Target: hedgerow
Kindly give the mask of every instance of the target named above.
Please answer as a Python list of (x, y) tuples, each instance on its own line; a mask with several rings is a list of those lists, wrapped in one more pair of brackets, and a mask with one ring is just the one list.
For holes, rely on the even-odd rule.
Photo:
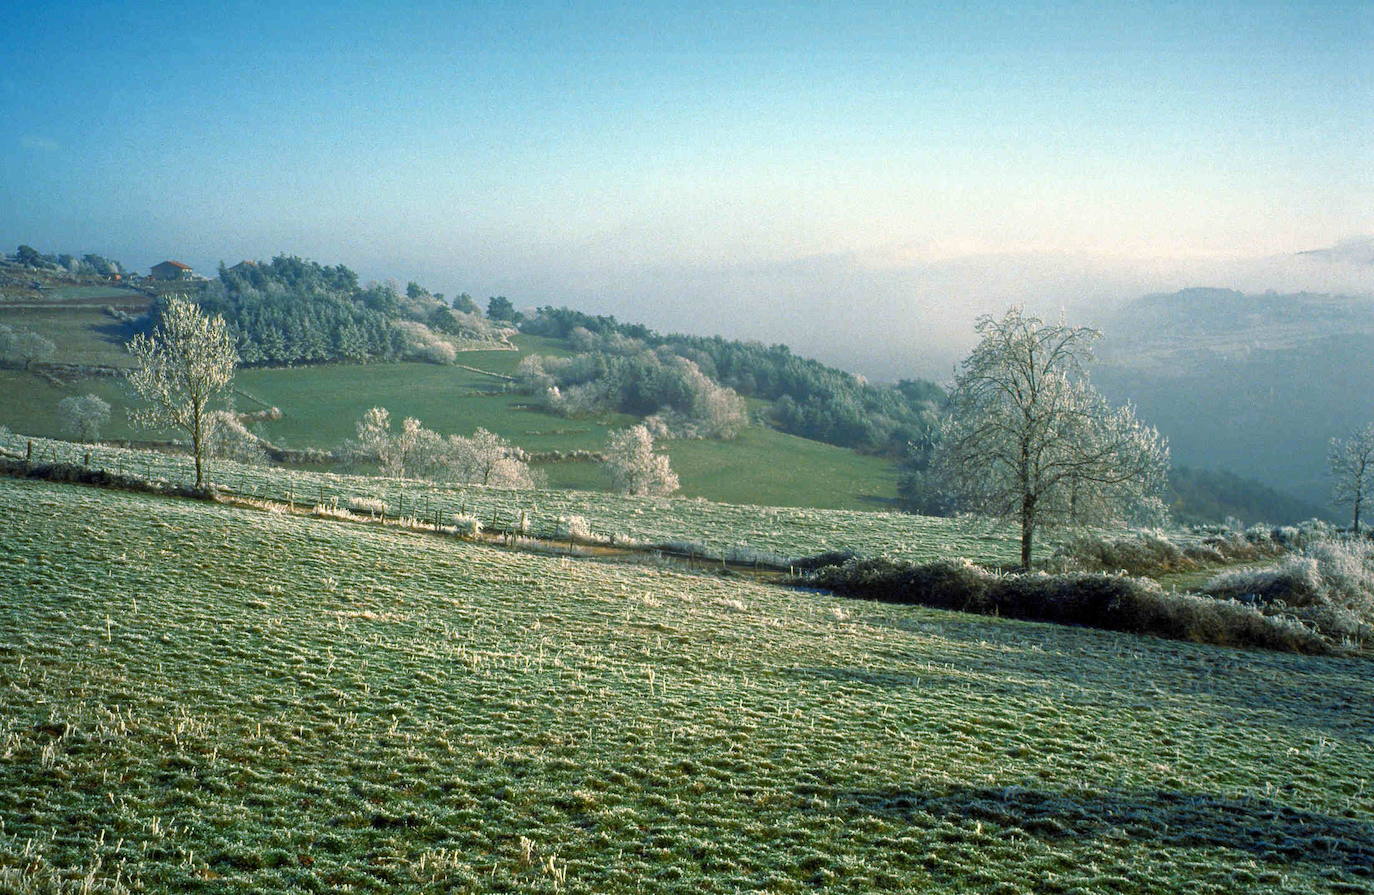
[(1319, 655), (1332, 651), (1331, 644), (1292, 616), (1263, 614), (1257, 607), (1236, 601), (1169, 592), (1152, 580), (1100, 573), (1049, 573), (1003, 574), (992, 572), (961, 558), (918, 564), (883, 557), (867, 559), (856, 558), (794, 578), (793, 583), (830, 590), (843, 595), (1022, 619), (1068, 624), (1224, 646), (1254, 647)]

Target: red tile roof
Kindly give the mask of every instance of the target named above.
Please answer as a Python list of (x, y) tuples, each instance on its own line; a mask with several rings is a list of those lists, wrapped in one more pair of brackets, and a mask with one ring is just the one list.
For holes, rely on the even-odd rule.
[(154, 266), (157, 267), (161, 267), (166, 265), (170, 265), (180, 269), (187, 270), (193, 269), (190, 266), (177, 261), (169, 260)]

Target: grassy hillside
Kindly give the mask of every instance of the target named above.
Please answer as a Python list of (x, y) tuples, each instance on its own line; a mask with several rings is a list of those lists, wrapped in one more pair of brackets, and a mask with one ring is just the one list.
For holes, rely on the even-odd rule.
[[(447, 519), (456, 511), (468, 512), (497, 527), (507, 524), (522, 511), (528, 514), (535, 535), (551, 536), (562, 516), (583, 516), (594, 535), (651, 543), (694, 542), (719, 555), (734, 550), (755, 550), (795, 557), (827, 550), (850, 549), (866, 555), (886, 554), (918, 562), (955, 555), (992, 565), (1017, 563), (1020, 550), (1012, 527), (982, 519), (926, 517), (895, 513), (725, 504), (688, 498), (633, 498), (595, 492), (560, 490), (507, 490), (477, 486), (444, 486), (428, 482), (243, 465), (218, 460), (208, 473), (211, 480), (236, 493), (308, 505), (335, 501), (344, 506), (353, 497), (384, 500), (392, 514)], [(39, 440), (35, 441), (35, 459), (81, 463), (88, 452), (93, 467), (186, 485), (195, 481), (191, 461), (185, 456)], [(25, 451), (27, 438), (0, 434), (0, 445), (17, 452)], [(1053, 550), (1056, 535), (1043, 540), (1043, 551)]]
[[(356, 422), (370, 406), (386, 406), (396, 419), (414, 415), (436, 431), (468, 434), (480, 426), (512, 439), (528, 450), (598, 449), (604, 446), (609, 429), (633, 423), (631, 416), (613, 415), (595, 420), (568, 420), (528, 408), (529, 398), (510, 391), (502, 393), (503, 380), (460, 367), (416, 363), (329, 365), (288, 369), (247, 369), (236, 374), (236, 385), (267, 404), (281, 407), (285, 417), (264, 427), (267, 437), (296, 447), (331, 447), (354, 435)], [(511, 374), (524, 353), (508, 351), (463, 352), (461, 364), (499, 374)]]
[[(39, 332), (55, 343), (56, 351), (51, 359), (59, 362), (117, 366), (127, 366), (130, 358), (123, 345), (128, 336), (123, 326), (105, 312), (106, 303), (84, 302), (62, 302), (17, 305), (0, 302), (0, 323), (19, 329), (27, 329)], [(109, 305), (137, 312), (148, 302), (144, 296), (120, 289), (133, 300), (110, 300)]]
[(43, 891), (60, 879), (87, 878), (95, 891), (206, 892), (802, 892), (1354, 892), (1374, 885), (1374, 801), (1369, 792), (1374, 691), (1366, 662), (1249, 653), (832, 598), (710, 578), (506, 553), (429, 536), (50, 484), (1, 480), (0, 711), (6, 719), (0, 777), (0, 888)]
[[(458, 366), (411, 363), (244, 369), (237, 373), (235, 404), (242, 411), (277, 405), (285, 414), (282, 419), (261, 424), (264, 436), (284, 446), (333, 448), (354, 434), (355, 423), (370, 406), (387, 406), (396, 420), (412, 415), (439, 432), (465, 434), (484, 427), (531, 451), (600, 450), (610, 431), (637, 421), (625, 414), (606, 414), (593, 419), (566, 419), (529, 407), (529, 398), (510, 391), (505, 381), (526, 354), (567, 355), (562, 341), (526, 335), (514, 339), (520, 350), (461, 352)], [(663, 444), (682, 480), (684, 495), (729, 502), (850, 509), (879, 509), (895, 497), (896, 475), (893, 463), (755, 425), (734, 442), (677, 441)], [(129, 426), (126, 412), (135, 402), (120, 379), (87, 378), (57, 386), (34, 373), (0, 369), (0, 426), (54, 438), (62, 435), (56, 412), (57, 401), (72, 394), (96, 393), (113, 405), (112, 419), (102, 435), (115, 440), (158, 437)], [(55, 362), (127, 365), (116, 323), (88, 295), (79, 306), (60, 306), (60, 299), (43, 308), (0, 307), (0, 322), (41, 332), (58, 343)], [(544, 466), (551, 487), (608, 490), (609, 478), (596, 463), (578, 462)]]

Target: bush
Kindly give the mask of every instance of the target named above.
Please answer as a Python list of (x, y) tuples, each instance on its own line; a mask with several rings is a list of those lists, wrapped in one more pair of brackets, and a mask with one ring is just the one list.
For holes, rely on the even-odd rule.
[(1079, 536), (1062, 545), (1053, 556), (1052, 564), (1061, 569), (1074, 568), (1091, 571), (1124, 571), (1133, 575), (1140, 575), (1187, 570), (1196, 567), (1197, 561), (1188, 555), (1181, 547), (1157, 532), (1137, 532), (1121, 536)]
[(555, 538), (559, 540), (589, 540), (592, 536), (589, 524), (585, 518), (579, 515), (561, 516), (556, 520)]
[(205, 443), (208, 456), (248, 464), (260, 464), (267, 460), (267, 451), (263, 440), (245, 427), (239, 415), (227, 410), (209, 412), (205, 421)]
[(424, 324), (416, 321), (399, 321), (393, 325), (403, 334), (405, 356), (410, 359), (443, 365), (450, 364), (456, 360), (456, 351), (455, 347)]
[(827, 566), (841, 565), (858, 557), (853, 550), (840, 550), (838, 551), (827, 551), (810, 556), (792, 558), (786, 562), (791, 567), (799, 571), (813, 571)]
[(1291, 615), (1313, 625), (1328, 637), (1356, 641), (1368, 640), (1374, 621), (1374, 546), (1363, 540), (1325, 540), (1311, 543), (1301, 554), (1288, 556), (1276, 566), (1228, 571), (1215, 576), (1202, 589), (1211, 596), (1255, 605), (1261, 612)]
[(475, 516), (468, 514), (459, 513), (452, 516), (456, 535), (463, 537), (475, 537), (481, 534), (482, 530), (482, 525), (479, 519)]
[(645, 417), (658, 437), (733, 439), (748, 422), (746, 405), (736, 392), (715, 382), (692, 361), (668, 352), (654, 352), (636, 343), (632, 345), (603, 346), (603, 350), (567, 358), (532, 356), (522, 361), (515, 377), (527, 394), (542, 396), (545, 409), (568, 417), (617, 411)]
[(385, 516), (388, 510), (387, 504), (381, 499), (362, 497), (351, 497), (348, 501), (349, 508), (355, 512), (363, 512), (375, 516)]
[(829, 589), (843, 595), (1039, 621), (1069, 624), (1218, 645), (1258, 647), (1295, 652), (1321, 654), (1331, 651), (1328, 643), (1294, 617), (1268, 617), (1253, 606), (1234, 601), (1164, 591), (1155, 581), (1098, 573), (998, 575), (961, 558), (919, 565), (885, 558), (852, 559), (838, 566), (826, 566), (793, 582)]
[(1147, 575), (1194, 570), (1209, 564), (1251, 562), (1282, 555), (1332, 537), (1333, 531), (1330, 525), (1317, 519), (1296, 526), (1268, 527), (1255, 525), (1244, 531), (1210, 528), (1195, 528), (1194, 532), (1206, 535), (1200, 543), (1174, 540), (1157, 531), (1143, 531), (1115, 536), (1092, 535), (1075, 538), (1058, 549), (1052, 559), (1052, 566), (1060, 570), (1123, 571), (1133, 575)]

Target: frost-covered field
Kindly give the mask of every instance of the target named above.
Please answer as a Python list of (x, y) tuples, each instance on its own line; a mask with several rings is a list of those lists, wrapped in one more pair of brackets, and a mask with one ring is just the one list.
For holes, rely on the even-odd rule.
[(1356, 892), (1374, 887), (1374, 680), (1368, 661), (1249, 652), (824, 597), (740, 581), (507, 552), (402, 530), (40, 482), (0, 480), (0, 891), (297, 892), (1118, 892)]
[[(431, 482), (302, 471), (215, 461), (209, 478), (233, 492), (306, 504), (338, 502), (341, 507), (358, 498), (383, 500), (391, 513), (447, 520), (459, 512), (479, 517), (488, 528), (507, 528), (522, 511), (528, 514), (534, 535), (554, 536), (560, 517), (584, 516), (593, 535), (650, 543), (693, 542), (716, 555), (753, 550), (792, 558), (828, 550), (850, 549), (866, 555), (886, 554), (921, 561), (956, 555), (991, 564), (1019, 562), (1019, 549), (1011, 528), (979, 519), (948, 519), (891, 513), (732, 505), (693, 499), (631, 498), (598, 492), (558, 490), (512, 491), (476, 486), (442, 486)], [(195, 481), (190, 458), (146, 451), (91, 447), (92, 466), (185, 484)], [(35, 458), (81, 462), (88, 447), (65, 442), (34, 438)], [(0, 446), (23, 452), (27, 438), (13, 434), (0, 439)], [(1039, 554), (1051, 552), (1053, 541), (1046, 540)]]

